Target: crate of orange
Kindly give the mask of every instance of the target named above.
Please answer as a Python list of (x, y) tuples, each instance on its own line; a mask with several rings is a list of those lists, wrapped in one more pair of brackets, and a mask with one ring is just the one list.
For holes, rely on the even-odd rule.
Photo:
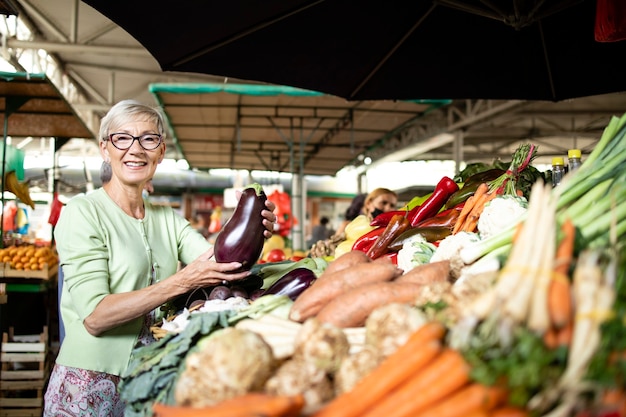
[(0, 261), (2, 261), (2, 270), (1, 274), (6, 277), (45, 279), (49, 279), (55, 276), (57, 272), (58, 257), (50, 247), (40, 247), (30, 244), (25, 245), (11, 246), (0, 249)]

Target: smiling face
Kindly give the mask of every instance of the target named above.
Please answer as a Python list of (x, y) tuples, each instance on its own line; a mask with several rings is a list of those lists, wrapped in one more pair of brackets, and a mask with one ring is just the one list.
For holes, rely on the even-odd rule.
[[(142, 186), (153, 177), (157, 166), (162, 161), (165, 151), (165, 147), (163, 143), (153, 150), (145, 150), (141, 145), (138, 140), (134, 140), (130, 148), (123, 150), (117, 149), (110, 140), (101, 141), (101, 146), (102, 154), (105, 160), (110, 160), (113, 177), (128, 185), (135, 184)], [(115, 133), (125, 133), (137, 137), (148, 134), (153, 134), (157, 132), (156, 128), (152, 123), (144, 121), (137, 121), (128, 123), (115, 129)]]
[[(153, 177), (158, 164), (162, 162), (165, 154), (164, 136), (162, 119), (159, 113), (153, 109), (135, 102), (125, 101), (115, 105), (103, 120), (100, 131), (100, 147), (102, 158), (110, 163), (112, 172), (112, 180), (123, 185), (137, 187), (139, 194), (142, 189)], [(161, 135), (163, 139), (155, 149), (145, 149), (140, 143), (139, 138), (145, 135)], [(154, 143), (154, 136), (142, 139), (144, 146), (151, 148)], [(117, 147), (112, 143), (111, 134), (124, 134), (120, 136), (114, 136), (113, 141), (126, 135), (131, 136), (116, 142)], [(118, 149), (126, 147), (130, 142), (130, 147), (126, 149)]]

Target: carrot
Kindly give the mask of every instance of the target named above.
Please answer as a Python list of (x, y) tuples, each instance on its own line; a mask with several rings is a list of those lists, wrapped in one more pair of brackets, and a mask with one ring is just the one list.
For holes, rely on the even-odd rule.
[(328, 266), (324, 271), (317, 279), (323, 279), (327, 276), (331, 274), (354, 266), (360, 263), (366, 263), (370, 261), (370, 257), (366, 256), (365, 252), (358, 250), (353, 250), (355, 251), (350, 251), (334, 259)]
[(495, 192), (481, 194), (475, 202), (474, 206), (468, 215), (466, 220), (461, 229), (462, 231), (469, 232), (475, 232), (479, 218), (483, 211), (486, 203), (494, 199), (498, 194), (494, 191)]
[(557, 338), (556, 343), (557, 341), (557, 346), (568, 346), (571, 344), (573, 333), (573, 320), (566, 325), (562, 328), (557, 330), (556, 336)]
[(329, 302), (348, 290), (363, 285), (371, 283), (389, 281), (401, 274), (401, 270), (397, 268), (392, 262), (378, 261), (366, 263), (361, 263), (349, 268), (326, 275), (323, 279), (319, 279), (298, 296), (291, 307), (289, 318), (294, 321), (303, 322), (307, 319), (314, 316)]
[(546, 331), (544, 332), (543, 337), (543, 341), (545, 346), (550, 349), (554, 349), (558, 347), (559, 346), (558, 339), (558, 334), (556, 329), (552, 327), (551, 327)]
[(507, 396), (507, 391), (503, 388), (485, 385), (477, 383), (472, 383), (467, 385), (452, 395), (442, 400), (420, 413), (414, 414), (415, 417), (462, 417), (466, 415), (468, 411), (475, 410), (482, 410), (487, 411), (492, 409), (499, 405), (503, 404)]
[(463, 416), (466, 417), (490, 417), (490, 413), (486, 410), (482, 409), (476, 409), (472, 410), (468, 410), (468, 412), (464, 413)]
[(523, 230), (524, 222), (519, 222), (515, 227), (514, 233), (512, 238), (512, 242), (513, 244), (517, 242), (522, 231)]
[(452, 349), (444, 349), (428, 366), (396, 389), (362, 415), (366, 417), (408, 417), (422, 411), (465, 386), (469, 380), (470, 367), (459, 352)]
[(481, 183), (476, 190), (473, 195), (468, 198), (459, 215), (453, 229), (453, 235), (463, 230), (463, 227), (467, 221), (468, 217), (476, 205), (481, 199), (483, 195), (487, 194), (489, 190), (489, 186), (485, 183)]
[(153, 411), (156, 417), (221, 417), (225, 416), (234, 417), (250, 417), (260, 415), (267, 417), (297, 416), (304, 406), (304, 397), (301, 395), (285, 396), (277, 395), (272, 395), (261, 393), (249, 393), (223, 401), (213, 406), (205, 407), (174, 406), (157, 403), (153, 404)]
[(508, 406), (504, 406), (494, 410), (490, 412), (490, 417), (527, 417), (530, 415), (526, 410), (519, 408)]
[(424, 286), (419, 284), (390, 282), (379, 282), (360, 286), (349, 290), (337, 296), (325, 305), (318, 313), (316, 317), (322, 322), (331, 324), (340, 328), (359, 327), (364, 325), (368, 316), (377, 308), (390, 303), (409, 303), (413, 304), (422, 292)]
[(408, 272), (398, 277), (393, 281), (399, 283), (404, 282), (424, 285), (448, 280), (450, 269), (450, 260), (444, 260), (435, 262), (419, 265)]
[(552, 325), (557, 329), (563, 328), (572, 320), (573, 312), (573, 308), (571, 290), (571, 282), (568, 276), (573, 257), (575, 234), (575, 226), (569, 218), (561, 224), (562, 236), (556, 251), (552, 278), (548, 290), (548, 310)]
[(357, 417), (378, 403), (397, 387), (416, 375), (441, 352), (441, 341), (445, 332), (444, 326), (438, 322), (433, 321), (425, 324), (412, 334), (404, 345), (400, 346), (394, 353), (389, 356), (377, 367), (360, 380), (353, 389), (338, 396), (314, 414), (312, 417)]

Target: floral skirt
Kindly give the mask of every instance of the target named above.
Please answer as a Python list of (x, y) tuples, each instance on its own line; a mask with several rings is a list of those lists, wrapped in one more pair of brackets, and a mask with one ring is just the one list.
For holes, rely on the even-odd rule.
[(117, 388), (121, 377), (110, 374), (63, 366), (56, 364), (51, 374), (44, 399), (44, 417), (123, 417), (125, 405), (121, 400)]

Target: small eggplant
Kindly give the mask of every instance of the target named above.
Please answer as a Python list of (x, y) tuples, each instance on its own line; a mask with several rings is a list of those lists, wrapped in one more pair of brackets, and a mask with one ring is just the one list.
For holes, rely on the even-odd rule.
[(242, 266), (237, 272), (250, 269), (257, 261), (261, 255), (265, 239), (264, 234), (265, 229), (261, 212), (266, 208), (265, 203), (267, 198), (261, 186), (255, 183), (244, 189), (233, 214), (216, 238), (214, 252), (216, 261), (221, 263), (240, 262)]
[(263, 278), (256, 274), (252, 274), (240, 280), (230, 281), (227, 283), (232, 287), (240, 287), (249, 293), (256, 290), (261, 288), (263, 286), (264, 282)]
[(286, 295), (292, 300), (294, 300), (315, 281), (317, 277), (314, 272), (307, 268), (295, 268), (287, 273), (268, 288), (267, 288), (263, 294)]

